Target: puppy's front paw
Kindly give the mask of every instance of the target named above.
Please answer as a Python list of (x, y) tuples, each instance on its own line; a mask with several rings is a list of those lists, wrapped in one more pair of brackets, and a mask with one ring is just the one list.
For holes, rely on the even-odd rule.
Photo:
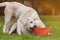
[(9, 31), (10, 30), (3, 29), (3, 33), (8, 33)]
[(12, 34), (10, 31), (8, 34)]
[(21, 35), (21, 33), (17, 33), (20, 35)]

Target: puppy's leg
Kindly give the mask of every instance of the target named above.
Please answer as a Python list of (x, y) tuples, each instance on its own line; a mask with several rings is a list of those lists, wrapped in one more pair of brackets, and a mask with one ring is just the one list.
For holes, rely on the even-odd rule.
[[(10, 24), (11, 19), (12, 15), (13, 15), (12, 10), (11, 11), (8, 7), (6, 10), (5, 8), (5, 23), (3, 27), (3, 33), (8, 33)], [(8, 10), (7, 11), (7, 9), (8, 9)]]
[(17, 24), (15, 22), (12, 27), (11, 28), (11, 29), (8, 34), (10, 34), (17, 28)]
[(22, 29), (23, 25), (18, 18), (17, 23), (17, 32), (20, 36), (22, 31), (23, 27)]
[(25, 28), (22, 28), (22, 33), (24, 34), (28, 33), (27, 32)]

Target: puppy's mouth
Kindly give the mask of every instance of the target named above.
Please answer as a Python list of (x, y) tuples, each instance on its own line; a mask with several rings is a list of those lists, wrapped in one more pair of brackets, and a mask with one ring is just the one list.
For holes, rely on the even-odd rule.
[(34, 33), (33, 29), (35, 28), (31, 28), (27, 29), (27, 30), (29, 34), (34, 34)]
[(26, 30), (28, 31), (33, 31), (33, 28), (29, 28), (29, 29)]

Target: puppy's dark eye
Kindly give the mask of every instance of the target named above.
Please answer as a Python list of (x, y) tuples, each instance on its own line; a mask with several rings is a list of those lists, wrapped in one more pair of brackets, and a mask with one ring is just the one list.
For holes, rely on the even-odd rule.
[(29, 23), (34, 23), (32, 21)]

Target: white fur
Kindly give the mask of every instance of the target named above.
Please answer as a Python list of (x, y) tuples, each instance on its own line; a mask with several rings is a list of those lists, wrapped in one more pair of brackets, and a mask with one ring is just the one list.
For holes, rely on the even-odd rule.
[[(4, 3), (0, 3), (0, 7), (5, 6), (6, 6), (4, 11), (5, 15), (5, 23), (3, 28), (3, 32), (6, 33), (10, 32), (8, 33), (11, 34), (13, 30), (17, 28), (17, 32), (20, 36), (22, 31), (24, 34), (26, 32), (26, 28), (29, 29), (29, 27), (33, 27), (35, 25), (39, 26), (43, 28), (45, 28), (45, 26), (41, 20), (40, 19), (37, 13), (33, 8), (29, 7), (26, 6), (20, 3), (16, 2), (2, 2)], [(17, 22), (13, 24), (13, 25), (10, 31), (9, 30), (9, 26), (11, 19), (12, 16), (15, 16), (17, 18)], [(34, 23), (30, 24), (32, 23), (28, 23), (32, 20)]]

